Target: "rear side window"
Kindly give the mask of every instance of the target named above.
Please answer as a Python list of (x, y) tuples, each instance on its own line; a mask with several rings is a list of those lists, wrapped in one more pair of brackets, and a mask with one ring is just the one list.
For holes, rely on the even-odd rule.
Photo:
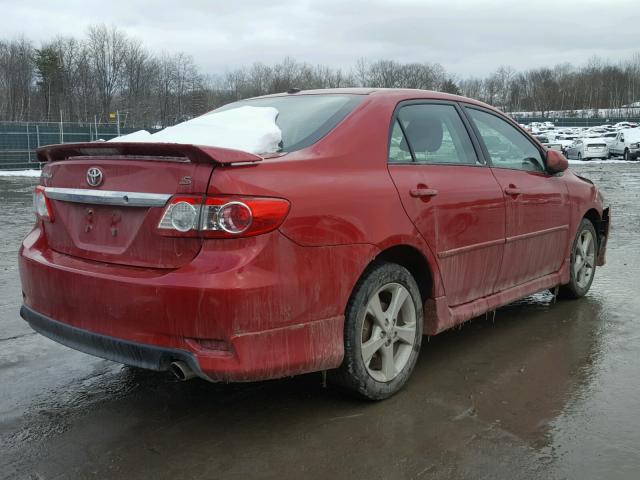
[(216, 109), (214, 113), (247, 105), (257, 107), (273, 107), (279, 111), (276, 122), (282, 133), (282, 142), (280, 151), (289, 152), (306, 148), (319, 140), (334, 128), (342, 120), (362, 101), (365, 96), (349, 94), (322, 94), (318, 95), (294, 95), (251, 99), (235, 102)]
[(425, 104), (406, 105), (399, 110), (396, 123), (392, 132), (389, 153), (389, 162), (396, 162), (413, 161), (417, 163), (438, 164), (461, 164), (474, 165), (480, 163), (467, 132), (457, 111), (453, 105)]
[(540, 172), (546, 171), (539, 150), (519, 131), (506, 121), (501, 119), (495, 115), (471, 108), (466, 109), (480, 134), (490, 156), (493, 167)]
[(395, 120), (390, 141), (388, 159), (389, 163), (402, 163), (413, 162), (413, 159), (401, 127), (398, 120)]

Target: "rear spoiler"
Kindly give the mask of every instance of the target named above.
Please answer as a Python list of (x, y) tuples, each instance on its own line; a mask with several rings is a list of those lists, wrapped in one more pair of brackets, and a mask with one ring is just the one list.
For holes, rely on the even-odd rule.
[(216, 147), (187, 144), (140, 142), (93, 142), (89, 143), (70, 143), (45, 146), (37, 149), (38, 162), (50, 162), (68, 159), (72, 157), (101, 156), (99, 157), (122, 156), (155, 157), (182, 157), (194, 163), (214, 163), (222, 165), (227, 165), (239, 163), (252, 163), (262, 161), (262, 157), (245, 151)]

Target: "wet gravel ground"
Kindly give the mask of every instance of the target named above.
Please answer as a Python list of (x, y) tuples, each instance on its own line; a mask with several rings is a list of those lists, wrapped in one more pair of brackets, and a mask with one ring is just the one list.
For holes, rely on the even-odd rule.
[(18, 315), (21, 298), (16, 261), (17, 246), (32, 224), (31, 195), (34, 179), (0, 178), (0, 463), (0, 478), (129, 478), (228, 478), (391, 478), (514, 478), (637, 479), (640, 474), (640, 258), (640, 164), (591, 164), (574, 168), (601, 186), (612, 206), (613, 224), (607, 266), (598, 271), (590, 295), (578, 301), (554, 303), (551, 294), (541, 293), (499, 310), (495, 319), (480, 318), (426, 341), (412, 380), (400, 394), (382, 403), (363, 403), (347, 398), (331, 388), (323, 388), (319, 374), (261, 383), (232, 385), (212, 384), (197, 380), (181, 384), (167, 375), (125, 367), (68, 349), (32, 332)]

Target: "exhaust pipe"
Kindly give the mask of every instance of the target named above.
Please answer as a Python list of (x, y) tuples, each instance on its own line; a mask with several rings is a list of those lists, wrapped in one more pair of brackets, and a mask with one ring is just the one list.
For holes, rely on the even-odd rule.
[(170, 363), (170, 370), (178, 380), (182, 381), (186, 381), (191, 379), (195, 377), (196, 375), (192, 370), (185, 362), (181, 361), (175, 361)]

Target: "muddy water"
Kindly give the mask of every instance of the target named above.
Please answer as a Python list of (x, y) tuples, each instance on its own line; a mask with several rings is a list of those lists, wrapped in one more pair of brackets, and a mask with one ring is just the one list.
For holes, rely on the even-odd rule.
[(383, 403), (363, 403), (346, 398), (332, 389), (323, 389), (318, 374), (277, 381), (238, 385), (214, 385), (197, 380), (179, 384), (167, 375), (133, 369), (75, 352), (35, 334), (17, 317), (20, 295), (15, 257), (18, 244), (31, 222), (31, 180), (0, 178), (0, 444), (0, 478), (356, 478), (638, 478), (640, 470), (640, 313), (640, 165), (632, 164), (572, 166), (601, 186), (612, 206), (613, 230), (606, 267), (598, 271), (590, 295), (579, 301), (554, 303), (551, 294), (538, 294), (498, 311), (495, 318), (478, 318), (457, 329), (432, 338), (425, 345), (412, 380), (400, 394)]

